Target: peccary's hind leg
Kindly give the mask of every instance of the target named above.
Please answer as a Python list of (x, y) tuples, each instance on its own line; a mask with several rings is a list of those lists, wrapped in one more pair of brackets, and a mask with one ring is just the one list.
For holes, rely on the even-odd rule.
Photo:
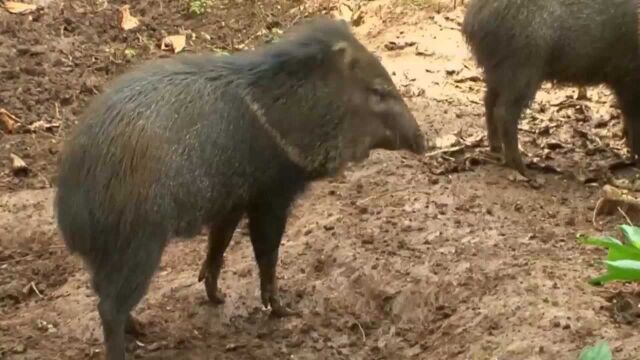
[[(505, 72), (505, 77), (500, 82), (499, 96), (496, 101), (493, 114), (494, 120), (498, 127), (503, 147), (503, 156), (505, 165), (515, 170), (523, 176), (528, 177), (519, 147), (518, 132), (518, 124), (522, 114), (531, 101), (534, 97), (542, 82), (540, 78), (526, 72), (517, 73), (515, 72)], [(513, 75), (509, 79), (508, 74)]]
[(264, 306), (271, 306), (271, 314), (276, 317), (281, 317), (293, 315), (297, 315), (299, 313), (285, 308), (280, 302), (277, 283), (276, 268), (278, 260), (279, 248), (286, 225), (287, 220), (289, 203), (276, 200), (275, 201), (265, 200), (252, 207), (249, 211), (249, 223), (251, 240), (256, 260), (259, 268), (261, 295), (261, 299)]
[(233, 210), (223, 218), (211, 224), (208, 239), (208, 249), (206, 258), (201, 267), (197, 281), (205, 281), (205, 287), (207, 295), (210, 301), (215, 304), (220, 304), (224, 303), (224, 295), (218, 291), (218, 280), (223, 264), (223, 256), (233, 236), (235, 230), (244, 212), (237, 210)]
[(101, 298), (98, 304), (98, 309), (102, 324), (104, 341), (106, 349), (106, 360), (125, 360), (125, 327), (126, 319), (128, 315), (127, 312), (120, 309), (109, 299), (106, 300)]
[(638, 83), (640, 79), (627, 79), (613, 86), (617, 99), (623, 113), (623, 117), (626, 142), (635, 161), (640, 163), (640, 100), (640, 88), (638, 88)]
[(153, 274), (159, 263), (166, 239), (149, 237), (149, 239), (138, 239), (134, 241), (125, 253), (120, 253), (115, 250), (110, 254), (106, 254), (100, 263), (95, 266), (93, 277), (93, 285), (99, 298), (98, 309), (102, 324), (107, 360), (125, 360), (125, 332), (133, 318), (130, 314), (133, 309), (139, 302), (146, 292)]
[(499, 127), (495, 120), (494, 113), (495, 108), (499, 95), (497, 88), (487, 85), (487, 87), (484, 98), (485, 112), (485, 118), (487, 130), (487, 135), (490, 151), (491, 153), (498, 154), (502, 154), (502, 142), (500, 136)]

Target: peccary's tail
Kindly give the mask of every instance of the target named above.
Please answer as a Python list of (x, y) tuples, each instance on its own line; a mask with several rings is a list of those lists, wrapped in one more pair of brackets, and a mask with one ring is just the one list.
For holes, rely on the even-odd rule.
[(481, 35), (478, 31), (482, 21), (483, 21), (482, 16), (483, 9), (486, 5), (485, 6), (486, 0), (471, 0), (467, 7), (461, 28), (461, 32), (467, 43), (472, 46), (476, 43), (475, 38)]

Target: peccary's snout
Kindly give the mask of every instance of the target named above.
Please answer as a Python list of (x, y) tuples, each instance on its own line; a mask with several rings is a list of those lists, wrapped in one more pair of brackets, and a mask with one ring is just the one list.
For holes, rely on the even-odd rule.
[(422, 154), (426, 152), (427, 148), (427, 141), (414, 116), (402, 99), (399, 97), (386, 104), (387, 110), (381, 119), (385, 130), (384, 134), (375, 142), (373, 147), (389, 150), (406, 150), (416, 154)]
[(405, 104), (404, 111), (399, 115), (398, 124), (398, 129), (399, 139), (398, 148), (410, 151), (416, 154), (424, 154), (427, 149), (427, 144), (426, 139), (417, 122), (414, 116)]

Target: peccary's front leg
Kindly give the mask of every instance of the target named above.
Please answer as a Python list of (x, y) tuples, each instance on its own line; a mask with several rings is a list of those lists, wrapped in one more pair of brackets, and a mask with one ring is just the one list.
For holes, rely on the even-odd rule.
[(220, 304), (224, 303), (224, 296), (218, 289), (218, 280), (223, 264), (223, 256), (233, 236), (235, 230), (243, 214), (243, 211), (234, 210), (224, 217), (210, 225), (210, 230), (208, 238), (208, 247), (207, 256), (202, 265), (198, 278), (199, 282), (204, 280), (206, 292), (209, 299), (213, 304)]
[(299, 313), (285, 308), (280, 302), (278, 291), (276, 272), (276, 268), (278, 260), (279, 248), (286, 225), (288, 214), (288, 203), (274, 202), (265, 200), (254, 206), (249, 212), (249, 223), (251, 240), (255, 256), (259, 269), (261, 293), (262, 304), (266, 307), (271, 305), (271, 315), (277, 317), (281, 317), (293, 315), (297, 315)]

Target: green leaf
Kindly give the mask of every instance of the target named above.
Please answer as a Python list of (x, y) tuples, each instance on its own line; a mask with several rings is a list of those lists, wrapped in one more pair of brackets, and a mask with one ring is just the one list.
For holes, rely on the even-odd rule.
[(636, 243), (632, 245), (622, 243), (618, 240), (610, 236), (595, 237), (582, 235), (578, 236), (578, 241), (585, 244), (608, 248), (605, 264), (607, 268), (607, 272), (589, 280), (590, 285), (600, 286), (612, 281), (640, 281), (640, 228), (622, 225), (621, 228), (627, 239), (635, 239)]
[(607, 260), (636, 260), (640, 261), (640, 249), (630, 245), (624, 244), (612, 237), (601, 237), (579, 236), (577, 241), (590, 245), (605, 247), (609, 250), (607, 257)]
[(604, 284), (611, 281), (640, 281), (640, 261), (632, 260), (617, 260), (615, 261), (605, 261), (607, 268), (607, 272), (601, 276), (591, 279), (589, 283), (596, 286)]
[(608, 273), (606, 273), (598, 277), (593, 278), (588, 281), (590, 285), (597, 286), (601, 286), (608, 282), (614, 281), (616, 280), (614, 276)]
[(640, 280), (640, 261), (632, 260), (617, 260), (615, 261), (605, 261), (610, 272), (618, 277), (623, 278), (627, 280)]
[(621, 225), (620, 228), (622, 231), (624, 235), (626, 240), (636, 248), (640, 249), (640, 227), (638, 227), (627, 225)]
[(578, 235), (578, 241), (586, 244), (604, 247), (609, 247), (609, 245), (624, 245), (620, 241), (615, 238), (609, 236), (595, 237), (590, 236), (586, 235)]
[(606, 342), (602, 341), (594, 346), (588, 346), (583, 349), (580, 355), (578, 360), (613, 360), (612, 354)]

